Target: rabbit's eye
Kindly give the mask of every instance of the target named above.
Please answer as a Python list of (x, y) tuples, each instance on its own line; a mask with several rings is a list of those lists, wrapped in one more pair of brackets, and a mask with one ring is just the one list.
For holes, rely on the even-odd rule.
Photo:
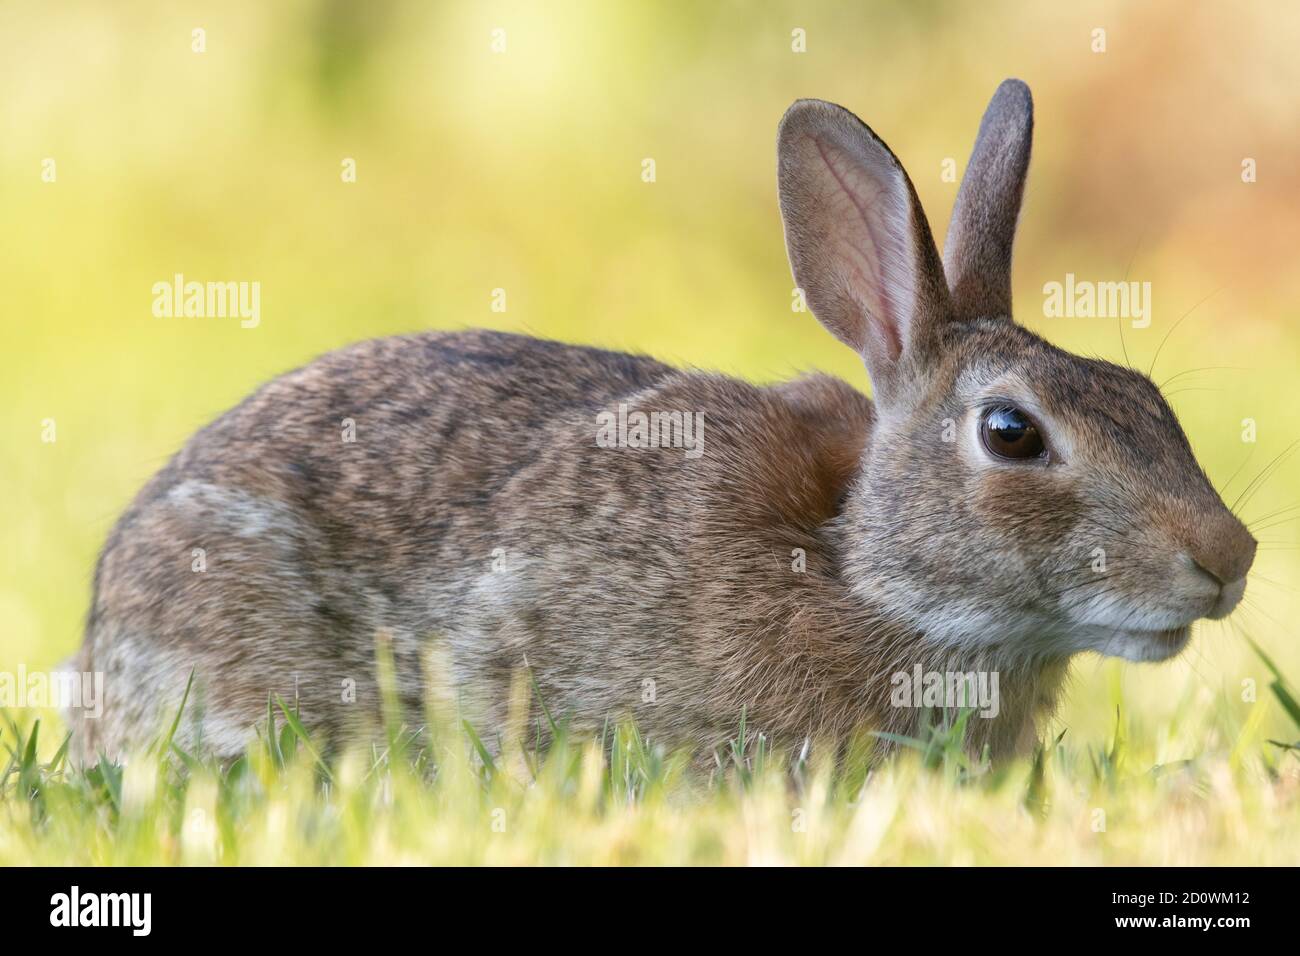
[(988, 409), (983, 415), (980, 428), (982, 440), (987, 450), (996, 457), (1015, 460), (1041, 458), (1045, 452), (1044, 442), (1036, 425), (1020, 410), (1011, 406), (998, 406)]

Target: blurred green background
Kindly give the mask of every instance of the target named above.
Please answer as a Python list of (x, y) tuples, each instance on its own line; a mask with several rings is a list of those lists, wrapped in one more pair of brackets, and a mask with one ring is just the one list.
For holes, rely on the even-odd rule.
[[(0, 355), (0, 529), (0, 670), (53, 666), (78, 645), (95, 556), (118, 512), (189, 434), (271, 376), (354, 339), (419, 329), (489, 326), (626, 349), (768, 381), (816, 366), (869, 388), (859, 361), (804, 314), (794, 314), (774, 189), (774, 128), (791, 100), (810, 95), (842, 103), (872, 124), (908, 167), (940, 241), (958, 185), (941, 175), (948, 158), (962, 171), (983, 108), (1000, 79), (1018, 75), (1033, 87), (1037, 112), (1035, 154), (1016, 251), (1017, 318), (1063, 346), (1145, 368), (1176, 322), (1154, 374), (1166, 389), (1211, 477), (1230, 501), (1299, 434), (1296, 248), (1300, 247), (1300, 64), (1296, 8), (1277, 3), (836, 3), (552, 2), (296, 3), (0, 3), (0, 288), (4, 340)], [(1207, 624), (1180, 663), (1147, 668), (1082, 659), (1062, 719), (1085, 734), (1105, 730), (1117, 699), (1142, 719), (1165, 720), (1187, 705), (1224, 707), (1244, 721), (1241, 680), (1266, 676), (1239, 636), (1246, 629), (1295, 674), (1300, 665), (1296, 634), (1297, 524), (1263, 522), (1261, 558), (1235, 627)], [(1070, 272), (1082, 279), (1151, 281), (1155, 320), (1144, 330), (1110, 319), (1045, 319), (1042, 287)], [(178, 273), (189, 279), (261, 282), (261, 325), (242, 330), (237, 319), (155, 319), (151, 286)], [(1289, 459), (1247, 503), (1246, 519), (1297, 503), (1297, 461)], [(496, 288), (507, 290), (507, 312), (490, 309)], [(1257, 442), (1242, 442), (1245, 418), (1257, 422)], [(1242, 182), (1243, 160), (1255, 160), (1257, 182)], [(57, 441), (41, 441), (44, 420), (55, 420)], [(806, 52), (792, 51), (794, 30), (805, 30)], [(356, 183), (340, 176), (347, 158), (356, 161)], [(655, 182), (642, 181), (644, 159), (655, 160)], [(205, 52), (194, 52), (194, 29), (205, 30)]]

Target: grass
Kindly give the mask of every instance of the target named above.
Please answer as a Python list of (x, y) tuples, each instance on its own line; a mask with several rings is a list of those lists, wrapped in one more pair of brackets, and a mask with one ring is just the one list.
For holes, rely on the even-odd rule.
[[(1179, 726), (1140, 726), (1120, 711), (1107, 740), (1074, 743), (1058, 729), (1032, 758), (996, 768), (963, 752), (960, 739), (969, 711), (921, 739), (898, 738), (896, 755), (880, 760), (864, 745), (834, 766), (817, 747), (793, 755), (776, 752), (741, 719), (734, 739), (709, 764), (653, 746), (630, 725), (610, 725), (598, 739), (576, 739), (544, 707), (536, 728), (505, 741), (494, 756), (473, 727), (432, 710), (424, 728), (405, 727), (390, 720), (371, 748), (326, 760), (290, 705), (272, 699), (255, 745), (226, 767), (185, 752), (173, 741), (180, 714), (154, 744), (121, 766), (104, 759), (86, 768), (70, 767), (66, 736), (48, 757), (42, 757), (43, 722), (6, 719), (0, 737), (9, 758), (0, 775), (0, 865), (287, 864), (1293, 864), (1300, 862), (1300, 743), (1260, 737), (1265, 710), (1277, 704), (1300, 739), (1300, 708), (1294, 686), (1265, 658), (1273, 676), (1271, 690), (1240, 727), (1225, 708), (1179, 707)], [(1173, 733), (1209, 744), (1189, 759), (1154, 764), (1151, 742)], [(554, 736), (550, 746), (537, 745), (544, 721)]]

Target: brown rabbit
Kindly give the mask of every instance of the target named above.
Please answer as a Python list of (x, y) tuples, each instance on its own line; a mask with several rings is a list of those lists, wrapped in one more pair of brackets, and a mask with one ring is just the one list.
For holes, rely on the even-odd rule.
[(1150, 380), (1130, 369), (1065, 353), (1011, 322), (1011, 248), (1030, 152), (1032, 105), (1026, 85), (1008, 79), (988, 107), (961, 187), (941, 262), (911, 183), (891, 151), (853, 114), (820, 100), (794, 103), (779, 127), (779, 195), (793, 273), (820, 322), (866, 361), (876, 401), (823, 375), (766, 387), (634, 356), (492, 332), (431, 333), (361, 342), (271, 382), (202, 431), (146, 486), (113, 531), (101, 556), (79, 669), (106, 673), (103, 717), (77, 721), (81, 754), (118, 753), (147, 741), (175, 709), (192, 669), (196, 688), (177, 739), (221, 756), (239, 752), (267, 711), (268, 693), (297, 701), (305, 724), (336, 747), (363, 738), (377, 715), (375, 635), (390, 636), (402, 704), (419, 714), (429, 646), (436, 646), (463, 713), (486, 738), (503, 726), (512, 679), (526, 663), (550, 712), (583, 729), (629, 714), (653, 740), (711, 746), (734, 732), (740, 717), (778, 742), (841, 737), (857, 727), (915, 734), (924, 710), (906, 696), (942, 674), (992, 675), (999, 699), (967, 723), (967, 745), (1005, 756), (1035, 741), (1035, 717), (1053, 705), (1070, 657), (1086, 650), (1141, 661), (1166, 659), (1185, 646), (1193, 620), (1226, 615), (1240, 599), (1256, 543), (1210, 486), (1172, 412)]

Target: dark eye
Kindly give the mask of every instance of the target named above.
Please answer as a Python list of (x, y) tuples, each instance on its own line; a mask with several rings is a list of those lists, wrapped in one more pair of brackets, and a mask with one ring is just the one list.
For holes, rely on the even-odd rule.
[(1000, 458), (1015, 460), (1024, 460), (1042, 457), (1045, 452), (1044, 442), (1037, 427), (1028, 416), (1015, 407), (1006, 405), (990, 408), (984, 413), (980, 427), (982, 441), (989, 452)]

